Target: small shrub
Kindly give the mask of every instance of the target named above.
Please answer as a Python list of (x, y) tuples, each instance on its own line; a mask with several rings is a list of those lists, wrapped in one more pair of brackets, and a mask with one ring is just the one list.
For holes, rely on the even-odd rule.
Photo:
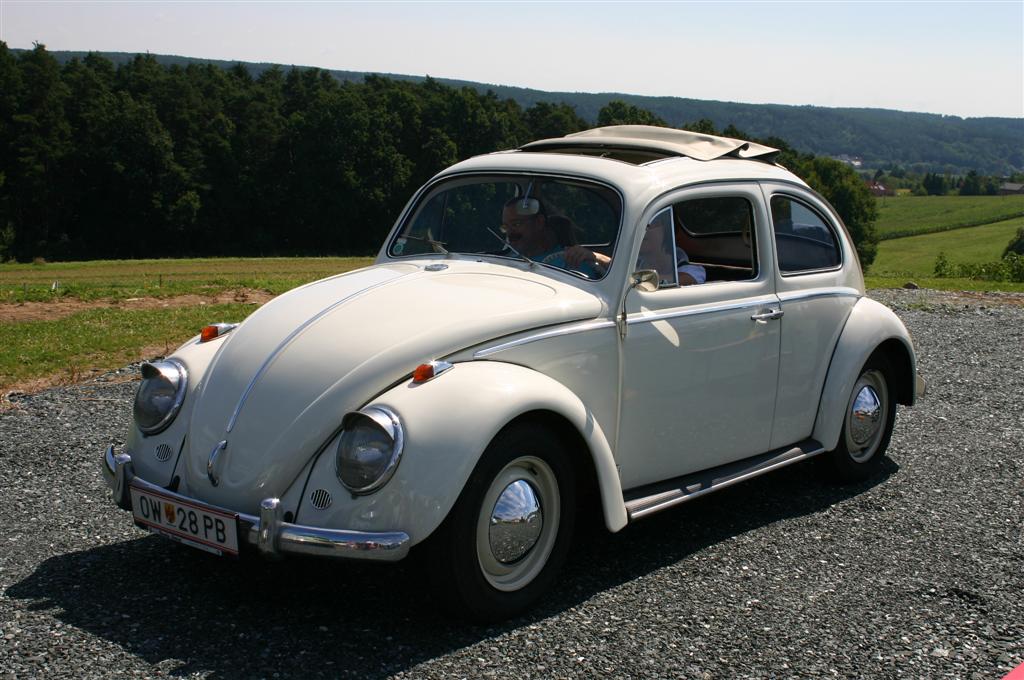
[(1012, 253), (1019, 255), (1024, 255), (1024, 227), (1020, 227), (1017, 231), (1015, 235), (1008, 244), (1005, 249), (1003, 255), (1005, 257)]
[(975, 280), (1006, 282), (1024, 282), (1024, 255), (1019, 255), (1014, 252), (1008, 252), (1001, 260), (979, 263), (964, 263), (950, 264), (944, 254), (940, 252), (936, 259), (934, 271), (936, 278), (965, 278)]

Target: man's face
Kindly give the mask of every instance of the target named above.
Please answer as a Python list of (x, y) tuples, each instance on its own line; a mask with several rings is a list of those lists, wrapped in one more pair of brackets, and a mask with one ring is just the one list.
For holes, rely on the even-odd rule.
[(508, 241), (516, 250), (528, 257), (542, 254), (551, 247), (548, 236), (544, 216), (539, 214), (530, 216), (517, 214), (514, 206), (507, 206), (503, 209), (502, 218), (502, 223), (507, 235)]

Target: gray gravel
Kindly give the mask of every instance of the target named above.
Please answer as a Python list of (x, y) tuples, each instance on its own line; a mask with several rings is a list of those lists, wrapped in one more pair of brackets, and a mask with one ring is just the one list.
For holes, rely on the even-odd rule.
[(556, 591), (531, 616), (483, 629), (444, 618), (424, 595), (414, 564), (376, 567), (294, 560), (275, 564), (218, 560), (138, 531), (108, 500), (97, 468), (100, 451), (126, 431), (133, 385), (111, 375), (87, 384), (14, 397), (15, 407), (0, 416), (0, 678), (153, 676), (240, 677), (821, 677), (999, 678), (1024, 660), (1024, 370), (1024, 296), (971, 297), (922, 291), (874, 291), (874, 295), (894, 307), (913, 332), (930, 393), (915, 409), (900, 409), (883, 474), (859, 486), (840, 488), (821, 482), (812, 464), (794, 466), (652, 518), (612, 536), (592, 528), (582, 533)]

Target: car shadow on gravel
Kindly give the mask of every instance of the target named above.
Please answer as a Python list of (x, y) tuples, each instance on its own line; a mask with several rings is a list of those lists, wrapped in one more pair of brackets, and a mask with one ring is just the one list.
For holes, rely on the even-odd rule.
[[(390, 566), (303, 560), (278, 562), (220, 559), (150, 536), (53, 557), (6, 591), (6, 595), (120, 647), (167, 675), (202, 673), (213, 676), (385, 677), (586, 604), (591, 599), (668, 565), (689, 560), (706, 548), (791, 518), (810, 515), (862, 493), (893, 475), (899, 467), (887, 458), (879, 475), (861, 484), (839, 487), (822, 482), (812, 463), (793, 466), (649, 518), (616, 534), (609, 534), (595, 521), (584, 522), (557, 587), (527, 616), (494, 626), (475, 626), (446, 616), (429, 596), (414, 559)], [(618, 609), (628, 602), (628, 594), (616, 604), (617, 616), (629, 616)]]

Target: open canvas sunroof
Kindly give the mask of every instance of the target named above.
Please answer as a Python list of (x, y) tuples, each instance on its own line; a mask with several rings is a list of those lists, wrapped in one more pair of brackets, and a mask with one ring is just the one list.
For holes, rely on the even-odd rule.
[(667, 128), (638, 125), (623, 125), (598, 128), (568, 135), (564, 137), (533, 141), (519, 148), (524, 151), (600, 156), (635, 164), (641, 164), (668, 157), (686, 157), (702, 161), (708, 161), (723, 158), (739, 158), (773, 163), (780, 150), (748, 141)]

